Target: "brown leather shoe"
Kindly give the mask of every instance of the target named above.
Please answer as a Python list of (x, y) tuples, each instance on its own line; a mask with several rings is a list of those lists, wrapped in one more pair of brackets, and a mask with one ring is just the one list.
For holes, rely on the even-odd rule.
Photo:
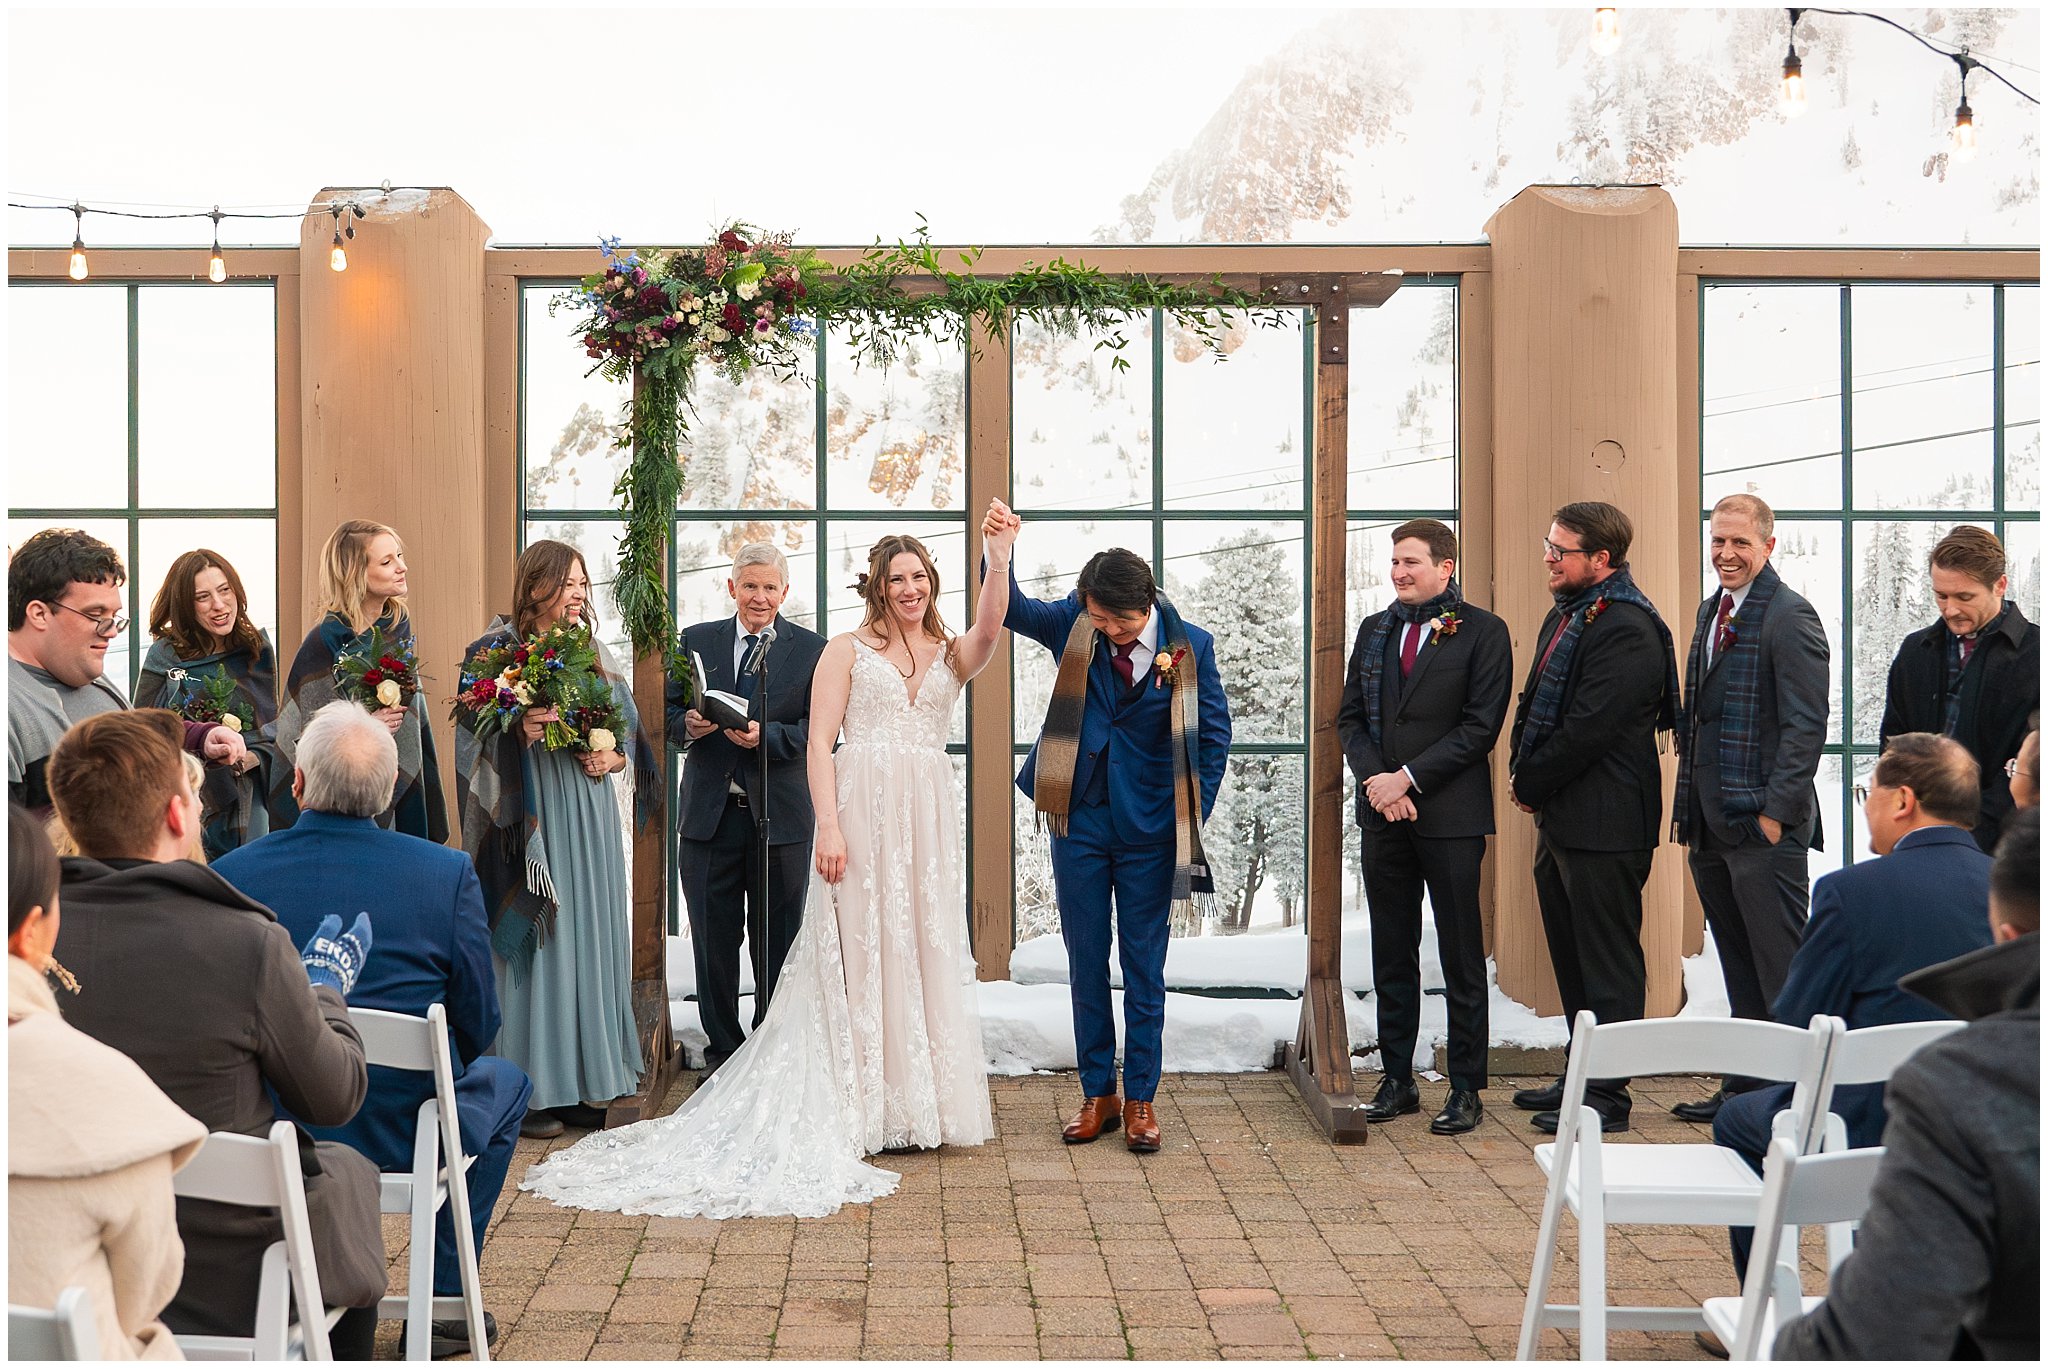
[(1113, 1094), (1088, 1098), (1074, 1117), (1063, 1128), (1063, 1140), (1069, 1145), (1093, 1142), (1105, 1131), (1115, 1131), (1120, 1124), (1122, 1109), (1119, 1097)]
[(1126, 1105), (1124, 1122), (1128, 1149), (1138, 1153), (1151, 1153), (1160, 1150), (1160, 1130), (1151, 1101), (1132, 1101)]

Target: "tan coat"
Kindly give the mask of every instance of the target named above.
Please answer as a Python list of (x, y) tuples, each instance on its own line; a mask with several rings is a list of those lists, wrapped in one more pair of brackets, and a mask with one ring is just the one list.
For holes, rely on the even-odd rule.
[(65, 1287), (85, 1287), (98, 1322), (101, 1356), (110, 1359), (182, 1359), (176, 1343), (157, 1317), (179, 1287), (185, 1257), (176, 1224), (171, 1175), (194, 1155), (207, 1134), (204, 1126), (181, 1110), (129, 1059), (65, 1024), (43, 975), (10, 954), (8, 965), (8, 1093), (9, 1097), (8, 1274), (10, 1303), (51, 1308)]

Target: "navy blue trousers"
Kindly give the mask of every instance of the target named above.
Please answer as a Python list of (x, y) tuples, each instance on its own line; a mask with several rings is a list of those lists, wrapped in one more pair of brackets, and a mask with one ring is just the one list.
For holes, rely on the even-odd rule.
[(1077, 1056), (1084, 1091), (1092, 1097), (1117, 1093), (1117, 1037), (1109, 972), (1112, 908), (1123, 976), (1125, 1035), (1122, 1095), (1130, 1101), (1152, 1101), (1161, 1071), (1161, 1037), (1164, 1015), (1164, 968), (1170, 932), (1170, 907), (1175, 854), (1173, 842), (1133, 847), (1120, 842), (1107, 804), (1077, 802), (1070, 815), (1068, 835), (1051, 839), (1052, 866), (1068, 960)]

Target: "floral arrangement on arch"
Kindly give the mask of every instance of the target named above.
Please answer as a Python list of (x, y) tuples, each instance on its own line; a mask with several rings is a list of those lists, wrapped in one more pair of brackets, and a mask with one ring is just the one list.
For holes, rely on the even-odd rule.
[(734, 381), (759, 364), (794, 367), (816, 336), (816, 323), (798, 313), (823, 269), (811, 250), (793, 248), (790, 233), (770, 234), (735, 220), (702, 247), (621, 255), (620, 238), (601, 239), (605, 269), (583, 278), (580, 290), (556, 301), (583, 315), (581, 339), (595, 370), (612, 379), (629, 379), (635, 366), (684, 376), (698, 363), (711, 364)]

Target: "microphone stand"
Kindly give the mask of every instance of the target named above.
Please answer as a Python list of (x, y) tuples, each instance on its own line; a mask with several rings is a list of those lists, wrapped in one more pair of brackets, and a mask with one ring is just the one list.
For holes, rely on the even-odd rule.
[(754, 1025), (759, 1026), (771, 987), (768, 977), (768, 903), (770, 892), (769, 863), (771, 851), (770, 794), (766, 738), (768, 683), (768, 657), (774, 629), (770, 623), (756, 648), (754, 665), (755, 685), (751, 711), (762, 735), (756, 748), (759, 762), (759, 801), (755, 809), (756, 847), (747, 934), (756, 985)]

